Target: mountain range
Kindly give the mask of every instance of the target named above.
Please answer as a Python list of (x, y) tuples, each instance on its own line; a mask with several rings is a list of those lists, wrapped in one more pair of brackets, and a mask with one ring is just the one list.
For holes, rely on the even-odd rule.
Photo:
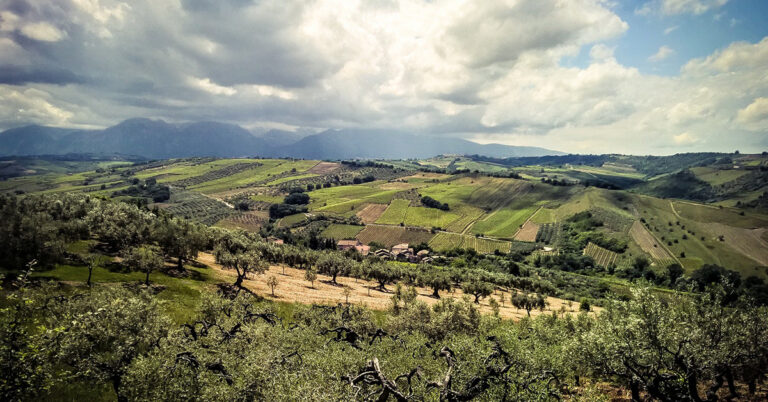
[(431, 137), (396, 131), (374, 130), (330, 130), (306, 136), (288, 131), (273, 130), (257, 135), (237, 125), (217, 122), (202, 122), (177, 124), (141, 118), (133, 118), (102, 130), (91, 130), (60, 128), (33, 125), (10, 129), (0, 133), (0, 156), (46, 155), (57, 155), (73, 153), (112, 154), (134, 155), (154, 159), (200, 156), (227, 157), (286, 157), (314, 159), (382, 158), (389, 159), (426, 158), (442, 154), (475, 154), (498, 158), (527, 156), (560, 155), (564, 153), (543, 148), (489, 144), (480, 144), (462, 139), (442, 137)]

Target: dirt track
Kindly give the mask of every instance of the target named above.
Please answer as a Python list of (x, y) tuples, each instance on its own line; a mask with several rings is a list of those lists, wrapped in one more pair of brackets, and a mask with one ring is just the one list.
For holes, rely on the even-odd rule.
[[(387, 286), (390, 292), (385, 293), (375, 289), (377, 283), (345, 277), (337, 277), (338, 286), (330, 283), (330, 277), (319, 274), (313, 288), (304, 278), (304, 270), (272, 265), (264, 275), (253, 276), (244, 281), (244, 285), (249, 289), (265, 298), (278, 301), (326, 304), (334, 304), (346, 302), (342, 290), (345, 284), (353, 290), (348, 302), (355, 304), (360, 304), (373, 309), (382, 310), (389, 308), (394, 285)], [(234, 280), (235, 272), (225, 269), (216, 263), (212, 254), (200, 253), (197, 260), (217, 271), (224, 280)], [(547, 300), (549, 304), (543, 313), (548, 313), (552, 311), (561, 311), (561, 306), (566, 312), (574, 313), (579, 311), (579, 302), (572, 302), (569, 307), (569, 302), (558, 298), (548, 297)], [(517, 320), (527, 315), (525, 310), (516, 309), (509, 304), (510, 292), (503, 292), (506, 304), (500, 308), (500, 317)], [(423, 301), (430, 305), (436, 303), (438, 299), (431, 297), (431, 289), (417, 288), (419, 294), (418, 299)], [(275, 297), (271, 297), (271, 292), (266, 283), (267, 279), (273, 275), (278, 279), (278, 285), (275, 290)], [(487, 298), (482, 300), (479, 306), (481, 312), (488, 314), (492, 313)], [(463, 294), (461, 289), (456, 289), (454, 293), (441, 292), (442, 297), (461, 298)], [(530, 312), (532, 316), (543, 314), (538, 310)]]

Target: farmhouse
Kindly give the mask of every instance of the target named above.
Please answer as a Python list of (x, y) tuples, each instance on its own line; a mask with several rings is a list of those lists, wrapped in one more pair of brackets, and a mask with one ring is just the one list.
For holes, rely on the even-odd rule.
[(370, 246), (364, 245), (358, 240), (341, 240), (337, 242), (337, 249), (341, 251), (345, 251), (350, 249), (354, 249), (362, 255), (367, 256), (370, 251)]

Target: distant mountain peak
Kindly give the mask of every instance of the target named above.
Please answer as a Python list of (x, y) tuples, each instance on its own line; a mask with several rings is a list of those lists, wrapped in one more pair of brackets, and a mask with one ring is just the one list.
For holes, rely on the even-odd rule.
[(426, 158), (441, 154), (469, 155), (473, 154), (495, 157), (558, 155), (563, 153), (541, 148), (512, 146), (496, 144), (481, 144), (457, 138), (418, 135), (396, 130), (372, 129), (330, 129), (314, 134), (301, 130), (296, 132), (272, 129), (258, 136), (237, 125), (212, 121), (181, 123), (168, 123), (159, 119), (131, 118), (103, 130), (62, 129), (42, 126), (25, 126), (0, 133), (0, 156), (80, 153), (111, 154), (118, 153), (135, 155), (151, 158), (165, 158), (199, 156), (233, 157), (264, 156), (278, 157), (283, 156), (310, 159), (395, 159)]

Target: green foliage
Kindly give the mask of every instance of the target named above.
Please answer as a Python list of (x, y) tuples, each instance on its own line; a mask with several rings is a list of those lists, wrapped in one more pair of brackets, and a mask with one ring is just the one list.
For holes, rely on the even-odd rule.
[(123, 260), (126, 265), (133, 270), (146, 273), (145, 284), (149, 286), (150, 273), (160, 269), (165, 265), (163, 260), (155, 249), (149, 246), (141, 246), (126, 250), (123, 254)]
[(285, 204), (298, 205), (305, 205), (309, 203), (310, 199), (309, 195), (305, 193), (301, 192), (294, 192), (285, 197), (284, 202)]

